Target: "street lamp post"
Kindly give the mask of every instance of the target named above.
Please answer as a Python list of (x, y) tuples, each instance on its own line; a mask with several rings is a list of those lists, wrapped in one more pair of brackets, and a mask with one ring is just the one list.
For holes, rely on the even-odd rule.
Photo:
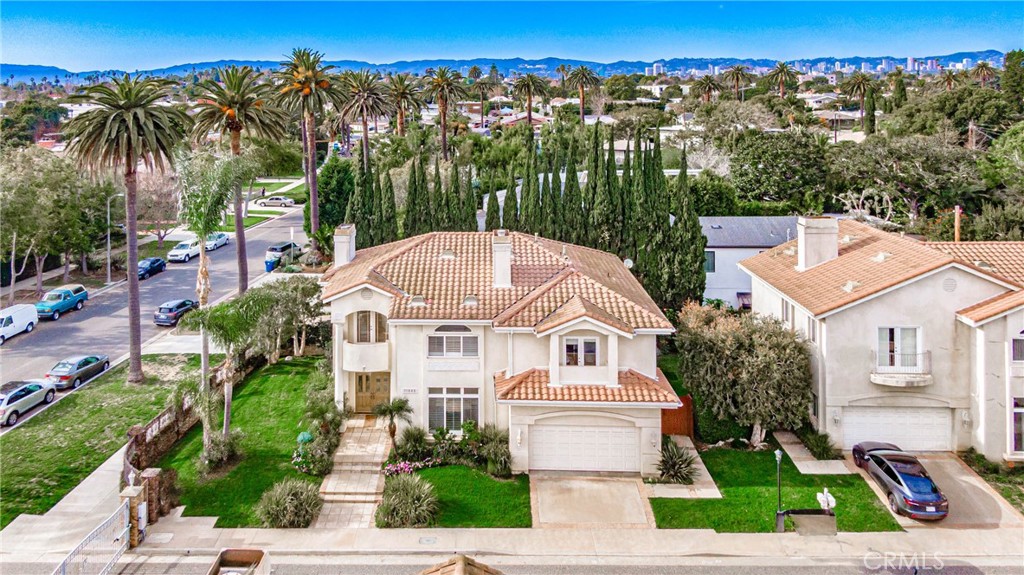
[(106, 282), (108, 285), (112, 283), (111, 270), (111, 246), (110, 229), (111, 225), (110, 218), (110, 206), (111, 200), (117, 197), (123, 197), (124, 193), (118, 193), (107, 198), (106, 205), (107, 224), (106, 235)]
[(777, 465), (777, 502), (776, 525), (776, 532), (784, 532), (785, 528), (785, 521), (782, 507), (781, 486), (781, 464), (783, 453), (781, 450), (776, 450), (774, 453)]

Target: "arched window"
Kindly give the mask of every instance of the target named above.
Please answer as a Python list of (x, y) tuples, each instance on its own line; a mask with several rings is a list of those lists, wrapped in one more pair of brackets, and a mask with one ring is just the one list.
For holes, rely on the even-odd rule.
[(428, 357), (435, 358), (475, 358), (479, 356), (478, 339), (466, 325), (442, 325), (435, 329), (435, 333), (428, 336)]
[(356, 317), (356, 343), (377, 343), (387, 341), (387, 318), (381, 314), (370, 311), (359, 311)]

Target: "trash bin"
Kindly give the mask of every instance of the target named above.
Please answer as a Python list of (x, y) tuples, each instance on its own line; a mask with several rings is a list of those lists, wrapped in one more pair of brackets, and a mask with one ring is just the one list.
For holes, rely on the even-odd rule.
[(279, 260), (265, 260), (265, 271), (269, 273), (273, 271), (277, 267)]

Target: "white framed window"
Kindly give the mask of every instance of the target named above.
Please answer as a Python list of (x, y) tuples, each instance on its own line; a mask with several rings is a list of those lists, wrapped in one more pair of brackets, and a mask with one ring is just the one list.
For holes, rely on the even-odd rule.
[(441, 358), (475, 358), (479, 356), (478, 336), (471, 334), (470, 329), (464, 326), (449, 326), (445, 325), (436, 329), (434, 334), (428, 335), (428, 357)]
[(1013, 403), (1011, 415), (1011, 423), (1012, 443), (1011, 448), (1013, 452), (1021, 453), (1024, 452), (1024, 398), (1018, 397), (1013, 399)]
[(788, 301), (784, 299), (781, 302), (781, 318), (783, 323), (787, 325), (792, 329), (794, 313), (793, 305)]
[(463, 424), (469, 421), (479, 422), (479, 407), (480, 401), (479, 388), (439, 387), (429, 387), (428, 392), (428, 426), (430, 431), (442, 428), (452, 432), (460, 432)]
[(919, 329), (915, 327), (879, 327), (877, 331), (878, 346), (877, 351), (877, 366), (881, 368), (914, 368), (920, 366), (921, 361)]
[(566, 337), (563, 342), (563, 351), (562, 364), (568, 366), (594, 366), (598, 365), (598, 343), (597, 338)]
[(817, 320), (812, 317), (807, 317), (806, 338), (812, 343), (818, 343), (818, 324)]
[(356, 316), (356, 343), (375, 343), (387, 341), (387, 321), (386, 317), (378, 313), (370, 311), (359, 311)]
[(1012, 339), (1011, 344), (1011, 360), (1014, 362), (1024, 362), (1024, 329), (1019, 334)]
[(704, 273), (715, 273), (716, 269), (716, 265), (715, 252), (710, 250), (704, 250)]

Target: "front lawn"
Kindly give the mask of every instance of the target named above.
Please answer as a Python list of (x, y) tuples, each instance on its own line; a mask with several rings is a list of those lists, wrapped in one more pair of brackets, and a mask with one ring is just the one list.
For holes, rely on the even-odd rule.
[(1000, 464), (988, 461), (979, 453), (972, 448), (959, 454), (962, 460), (969, 466), (1005, 499), (1009, 503), (1019, 511), (1024, 514), (1024, 471), (1019, 467), (1010, 468), (1004, 463)]
[[(246, 229), (270, 219), (269, 217), (251, 215), (243, 218), (243, 224)], [(235, 230), (234, 220), (232, 219), (229, 223), (218, 227), (217, 230), (224, 232), (234, 232)]]
[[(658, 528), (707, 528), (722, 532), (773, 532), (777, 500), (775, 455), (771, 450), (751, 452), (720, 448), (701, 452), (701, 457), (722, 494), (723, 499), (672, 499), (654, 498), (650, 500)], [(884, 505), (859, 475), (802, 475), (784, 454), (782, 465), (783, 508), (819, 508), (815, 495), (827, 487), (836, 500), (837, 530), (846, 532), (894, 531), (901, 530)]]
[(198, 368), (199, 356), (146, 355), (143, 359), (146, 383), (142, 385), (128, 385), (125, 381), (128, 363), (123, 363), (57, 402), (48, 409), (0, 437), (0, 528), (5, 527), (21, 513), (42, 514), (48, 510), (127, 442), (126, 433), (129, 427), (146, 423), (166, 407), (167, 398), (175, 382), (187, 372)]
[(690, 394), (679, 372), (679, 354), (662, 354), (658, 356), (657, 365), (661, 369), (668, 379), (674, 390), (680, 398)]
[(422, 478), (432, 484), (440, 504), (440, 511), (436, 526), (450, 528), (464, 527), (481, 528), (527, 528), (532, 526), (529, 477), (521, 474), (509, 480), (497, 480), (483, 472), (460, 465), (424, 469), (418, 472)]
[(255, 527), (261, 525), (254, 513), (254, 507), (264, 492), (281, 479), (298, 478), (319, 484), (321, 479), (300, 473), (290, 463), (298, 434), (306, 429), (301, 425), (310, 374), (316, 369), (317, 358), (299, 358), (291, 361), (283, 361), (255, 372), (233, 393), (232, 428), (245, 433), (241, 445), (243, 457), (237, 465), (204, 478), (198, 474), (196, 464), (202, 445), (202, 429), (198, 424), (159, 462), (158, 467), (176, 469), (179, 475), (179, 485), (186, 516), (218, 516), (217, 527)]
[(257, 182), (252, 189), (252, 196), (255, 200), (260, 194), (260, 190), (264, 188), (268, 196), (273, 194), (279, 190), (294, 183), (293, 181), (291, 182)]

